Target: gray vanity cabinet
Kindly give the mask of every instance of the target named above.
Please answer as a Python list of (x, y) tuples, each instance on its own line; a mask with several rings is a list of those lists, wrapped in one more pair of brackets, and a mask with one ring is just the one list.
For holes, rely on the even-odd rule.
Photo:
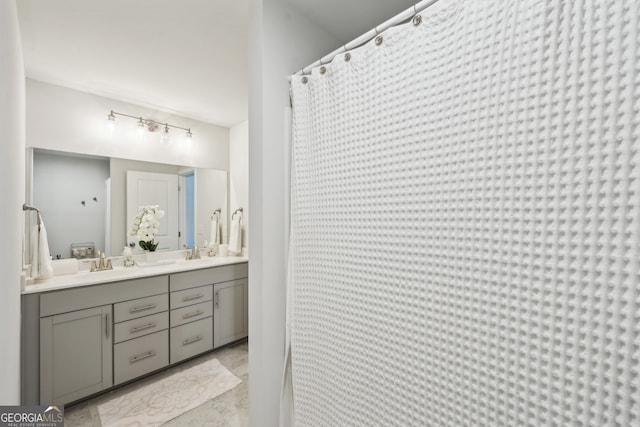
[(24, 294), (22, 300), (22, 403), (26, 405), (68, 404), (127, 382), (247, 336), (247, 262), (147, 277)]
[[(24, 316), (39, 316), (39, 322), (26, 322), (23, 331), (23, 372), (33, 372), (29, 375), (24, 375), (24, 388), (23, 399), (26, 404), (67, 404), (114, 386), (114, 343), (127, 339), (135, 343), (137, 335), (129, 337), (121, 331), (114, 330), (114, 316), (116, 322), (128, 322), (134, 317), (144, 313), (163, 315), (168, 320), (168, 277), (164, 275), (67, 289), (28, 295), (24, 302)], [(139, 320), (142, 328), (152, 322), (159, 322), (163, 319)], [(124, 332), (140, 326), (126, 323), (127, 328)], [(165, 329), (164, 347), (168, 346), (167, 333)], [(124, 342), (116, 344), (116, 348), (123, 347)], [(154, 309), (140, 310), (154, 305)], [(138, 355), (132, 347), (132, 356)], [(40, 340), (31, 340), (36, 335)], [(120, 370), (118, 363), (115, 371)], [(140, 352), (147, 350), (146, 346)]]
[(245, 337), (248, 335), (248, 283), (246, 278), (244, 279), (235, 280), (214, 284), (214, 348), (218, 347)]
[(97, 307), (40, 318), (40, 402), (63, 404), (100, 391), (112, 387), (112, 305)]

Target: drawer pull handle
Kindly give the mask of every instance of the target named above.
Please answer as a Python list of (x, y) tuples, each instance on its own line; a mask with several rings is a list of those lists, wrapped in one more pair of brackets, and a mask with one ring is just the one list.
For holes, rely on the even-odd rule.
[(134, 363), (156, 355), (156, 351), (148, 351), (131, 357), (129, 360), (130, 363)]
[(153, 328), (157, 326), (158, 325), (154, 322), (152, 322), (145, 325), (134, 327), (130, 329), (130, 333), (135, 333), (144, 330)]
[(152, 309), (156, 308), (156, 304), (149, 304), (143, 306), (133, 307), (128, 311), (131, 313), (135, 313)]
[(198, 294), (192, 295), (183, 297), (183, 302), (199, 299), (205, 296), (201, 293)]
[(204, 313), (200, 310), (197, 310), (191, 313), (187, 313), (183, 315), (183, 319), (186, 319), (198, 316)]
[(185, 345), (185, 346), (196, 342), (201, 340), (204, 338), (200, 335), (197, 335), (197, 336), (187, 339), (183, 341), (183, 345)]

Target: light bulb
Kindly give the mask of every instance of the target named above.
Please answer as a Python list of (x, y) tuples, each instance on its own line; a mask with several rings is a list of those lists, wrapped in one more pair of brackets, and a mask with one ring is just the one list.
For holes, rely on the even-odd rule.
[(137, 125), (137, 129), (138, 137), (140, 138), (143, 136), (145, 128), (145, 125), (143, 120), (140, 116), (140, 118)]
[(165, 126), (163, 130), (162, 129), (161, 139), (161, 143), (169, 143), (170, 141), (170, 137), (168, 124), (165, 124)]
[(187, 149), (189, 150), (191, 149), (193, 145), (192, 136), (190, 129), (187, 130), (187, 131), (185, 140)]
[(107, 117), (107, 123), (106, 125), (109, 132), (113, 133), (115, 130), (115, 116), (112, 110)]

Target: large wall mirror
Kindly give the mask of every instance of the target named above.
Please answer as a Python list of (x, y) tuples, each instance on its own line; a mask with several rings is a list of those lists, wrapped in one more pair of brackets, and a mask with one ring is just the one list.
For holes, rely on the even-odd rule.
[[(228, 226), (228, 180), (227, 171), (195, 168), (116, 158), (111, 158), (32, 148), (28, 153), (31, 165), (28, 178), (31, 204), (41, 210), (48, 237), (51, 255), (55, 259), (91, 257), (93, 252), (99, 250), (110, 256), (120, 255), (127, 244), (136, 243), (136, 238), (128, 235), (133, 219), (131, 203), (158, 204), (168, 216), (161, 221), (161, 233), (171, 233), (174, 238), (166, 240), (157, 250), (175, 250), (196, 245), (202, 247), (205, 241), (210, 241), (212, 234), (212, 217), (217, 210), (223, 242), (227, 240)], [(147, 178), (176, 180), (178, 189), (177, 195), (165, 197), (148, 190), (145, 184)], [(137, 193), (134, 198), (130, 197), (133, 191)]]

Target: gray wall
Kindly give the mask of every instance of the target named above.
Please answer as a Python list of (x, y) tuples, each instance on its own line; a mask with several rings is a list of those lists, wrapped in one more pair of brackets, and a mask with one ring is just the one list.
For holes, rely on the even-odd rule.
[(43, 220), (47, 230), (50, 253), (54, 258), (59, 255), (63, 258), (71, 258), (70, 247), (72, 243), (93, 242), (97, 250), (103, 251), (105, 247), (105, 238), (107, 198), (106, 183), (110, 173), (108, 158), (93, 158), (38, 150), (34, 150), (33, 183), (33, 204), (42, 211)]

